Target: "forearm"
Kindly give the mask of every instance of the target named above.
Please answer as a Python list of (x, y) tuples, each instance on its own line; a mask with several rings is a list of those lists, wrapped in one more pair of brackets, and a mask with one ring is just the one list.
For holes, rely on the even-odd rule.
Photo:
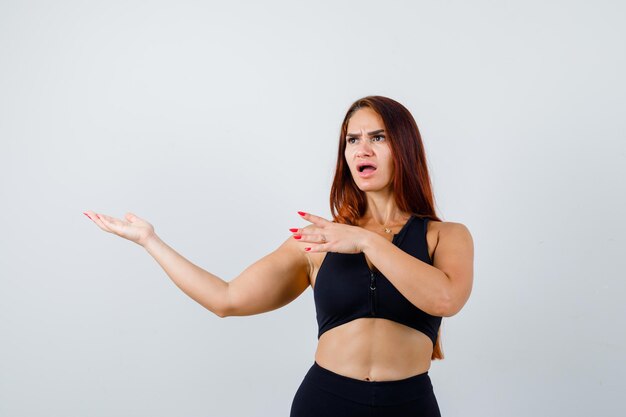
[(191, 262), (178, 253), (164, 242), (154, 233), (146, 242), (143, 246), (146, 250), (159, 264), (174, 283), (185, 293), (190, 297), (203, 306), (220, 317), (224, 317), (227, 310), (228, 301), (228, 293), (229, 283), (201, 268)]
[(384, 238), (373, 232), (369, 232), (362, 249), (366, 256), (387, 279), (414, 305), (431, 315), (442, 316), (447, 314), (450, 297), (449, 291), (450, 281), (444, 272), (406, 253)]

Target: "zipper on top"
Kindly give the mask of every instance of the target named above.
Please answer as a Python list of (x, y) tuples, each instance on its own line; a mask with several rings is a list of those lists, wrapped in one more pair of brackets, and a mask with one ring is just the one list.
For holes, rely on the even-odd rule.
[(370, 270), (370, 301), (371, 313), (372, 315), (376, 315), (376, 306), (375, 308), (376, 300), (376, 278), (374, 272)]

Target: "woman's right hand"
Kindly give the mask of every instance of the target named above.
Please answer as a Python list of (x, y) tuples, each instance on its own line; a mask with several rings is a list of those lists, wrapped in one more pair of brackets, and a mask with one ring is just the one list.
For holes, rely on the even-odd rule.
[(130, 212), (126, 213), (124, 221), (101, 213), (99, 214), (89, 210), (83, 213), (86, 215), (103, 230), (107, 232), (112, 233), (138, 244), (144, 246), (150, 237), (154, 235), (154, 227), (149, 223)]

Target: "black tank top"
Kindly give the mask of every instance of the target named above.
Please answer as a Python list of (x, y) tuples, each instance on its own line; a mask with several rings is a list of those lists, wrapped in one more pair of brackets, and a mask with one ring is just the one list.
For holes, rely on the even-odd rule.
[[(318, 326), (318, 338), (328, 330), (356, 319), (365, 317), (389, 319), (415, 329), (427, 335), (435, 345), (442, 318), (425, 313), (403, 296), (381, 272), (371, 270), (363, 253), (349, 254), (327, 252), (318, 272), (314, 288), (314, 297)], [(432, 261), (429, 256), (426, 235), (428, 218), (422, 218), (412, 215), (399, 233), (393, 236), (392, 243), (405, 252), (431, 265)]]

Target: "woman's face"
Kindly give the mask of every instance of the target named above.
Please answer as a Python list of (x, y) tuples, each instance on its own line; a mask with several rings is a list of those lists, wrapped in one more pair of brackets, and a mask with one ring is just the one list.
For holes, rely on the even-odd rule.
[(393, 160), (384, 124), (380, 115), (370, 108), (365, 107), (356, 111), (349, 120), (347, 127), (345, 157), (353, 178), (359, 189), (365, 192), (385, 190), (390, 186), (394, 173)]

